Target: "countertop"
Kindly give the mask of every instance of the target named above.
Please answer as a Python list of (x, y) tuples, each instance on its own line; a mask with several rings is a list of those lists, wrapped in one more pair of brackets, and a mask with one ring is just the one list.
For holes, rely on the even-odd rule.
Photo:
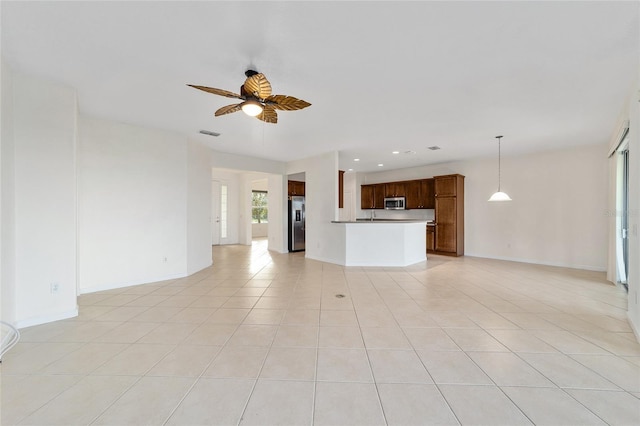
[(426, 224), (433, 223), (426, 220), (410, 219), (399, 220), (393, 219), (356, 219), (356, 221), (333, 221), (330, 223), (361, 224), (372, 224), (372, 223), (376, 224), (383, 223), (381, 224), (398, 223), (428, 223)]

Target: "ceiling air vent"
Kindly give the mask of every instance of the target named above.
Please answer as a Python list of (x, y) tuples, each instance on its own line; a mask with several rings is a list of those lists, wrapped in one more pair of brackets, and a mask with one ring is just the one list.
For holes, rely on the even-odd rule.
[(221, 135), (221, 134), (216, 132), (205, 130), (201, 130), (198, 132), (205, 135), (214, 136), (212, 137), (217, 137)]
[(438, 150), (442, 149), (438, 146), (429, 146), (431, 147), (426, 147), (430, 150)]

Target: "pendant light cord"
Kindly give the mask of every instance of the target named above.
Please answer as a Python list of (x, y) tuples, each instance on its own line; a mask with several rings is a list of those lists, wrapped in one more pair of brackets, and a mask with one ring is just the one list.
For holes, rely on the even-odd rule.
[(501, 192), (500, 182), (501, 180), (501, 138), (504, 136), (496, 136), (497, 140), (498, 138), (499, 148), (499, 156), (498, 161), (499, 159), (499, 165), (498, 188), (498, 192)]

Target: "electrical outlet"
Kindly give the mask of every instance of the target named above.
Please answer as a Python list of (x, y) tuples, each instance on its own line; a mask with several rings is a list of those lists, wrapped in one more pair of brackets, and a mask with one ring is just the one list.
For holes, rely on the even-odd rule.
[(59, 291), (60, 286), (59, 283), (55, 282), (54, 282), (50, 284), (50, 290), (51, 294), (57, 294)]
[(167, 263), (168, 262), (168, 258), (166, 257), (164, 257), (163, 260), (164, 263)]

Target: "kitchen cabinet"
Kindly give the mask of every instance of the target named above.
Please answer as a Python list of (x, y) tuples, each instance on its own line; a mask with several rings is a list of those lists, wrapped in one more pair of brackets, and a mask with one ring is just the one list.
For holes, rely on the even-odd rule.
[(426, 228), (426, 252), (429, 253), (433, 253), (435, 250), (435, 226), (433, 225), (427, 225)]
[(406, 209), (431, 209), (435, 208), (434, 187), (434, 179), (423, 179), (417, 180), (407, 181), (405, 185), (406, 191)]
[(435, 253), (440, 254), (459, 256), (464, 255), (464, 176), (456, 174), (454, 175), (438, 176), (434, 177), (435, 181)]
[(385, 187), (385, 183), (375, 184), (361, 185), (361, 209), (384, 209)]
[(303, 196), (305, 195), (305, 182), (288, 180), (288, 195), (290, 196), (294, 195)]
[(385, 184), (385, 197), (402, 197), (406, 196), (406, 182), (390, 182)]

